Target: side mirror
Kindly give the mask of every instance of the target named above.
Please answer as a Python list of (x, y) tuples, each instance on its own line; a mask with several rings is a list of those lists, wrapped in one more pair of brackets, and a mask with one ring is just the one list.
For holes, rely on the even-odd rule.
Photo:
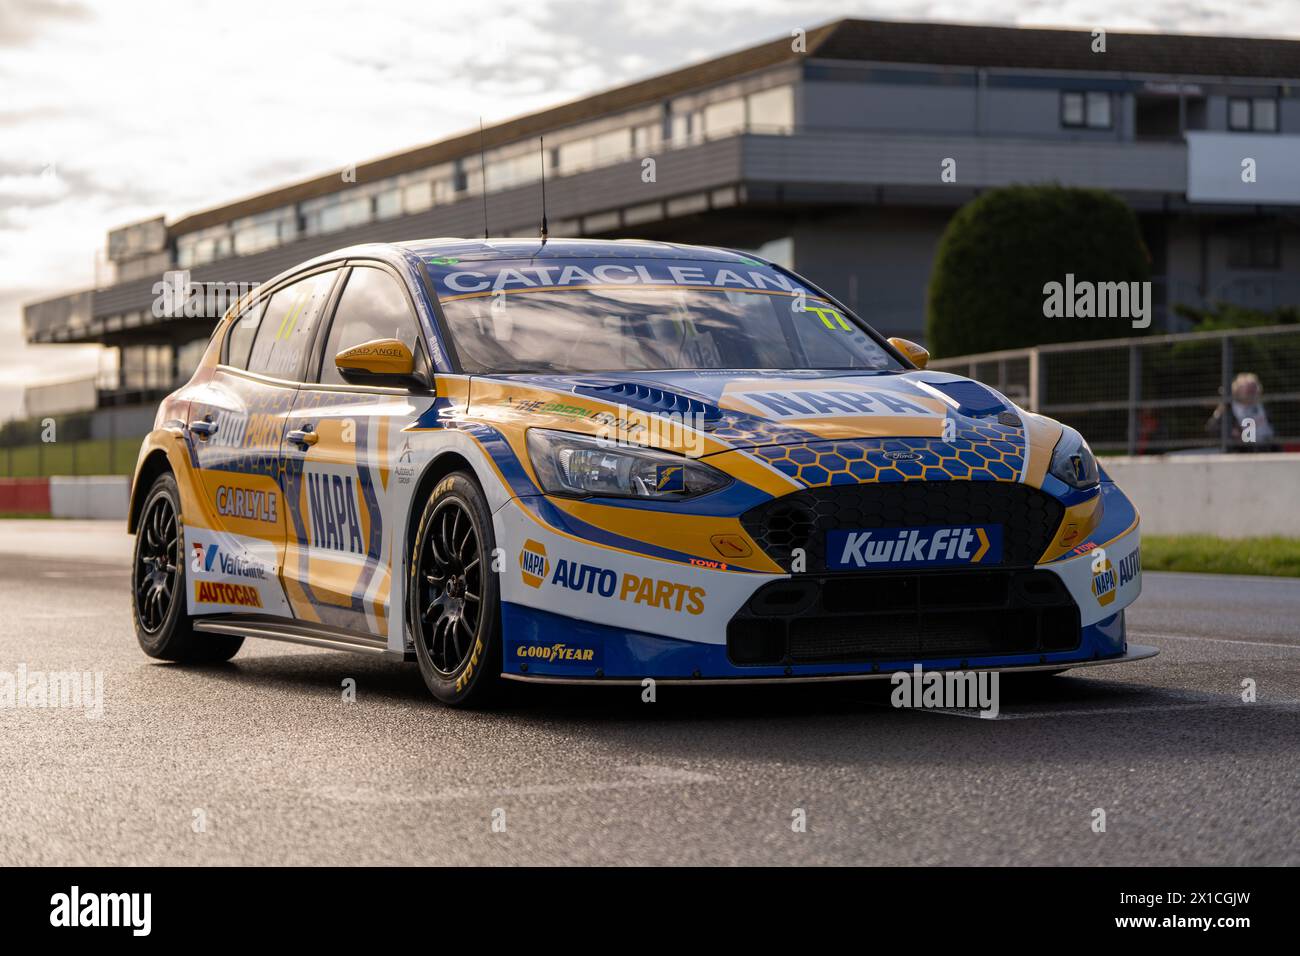
[(340, 352), (335, 356), (335, 366), (342, 378), (348, 383), (395, 386), (399, 387), (417, 384), (426, 387), (430, 386), (425, 375), (416, 371), (414, 355), (406, 344), (398, 339), (377, 339), (355, 345)]
[(900, 352), (914, 365), (919, 369), (925, 369), (928, 363), (929, 355), (928, 350), (913, 342), (904, 338), (892, 337), (888, 339), (890, 345)]

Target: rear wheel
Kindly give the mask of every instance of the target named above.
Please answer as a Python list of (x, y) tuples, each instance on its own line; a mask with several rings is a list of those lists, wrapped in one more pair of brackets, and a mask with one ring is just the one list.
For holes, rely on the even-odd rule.
[(167, 472), (156, 479), (145, 500), (137, 529), (133, 558), (132, 593), (135, 630), (139, 644), (149, 657), (180, 662), (207, 663), (229, 660), (242, 645), (243, 637), (196, 633), (186, 609), (184, 546), (178, 487), (173, 475)]
[(410, 556), (408, 588), (408, 618), (421, 673), (432, 694), (442, 702), (456, 706), (480, 706), (494, 698), (500, 686), (501, 652), (499, 585), (491, 564), (495, 544), (490, 513), (479, 485), (468, 472), (454, 472), (438, 483), (423, 510)]

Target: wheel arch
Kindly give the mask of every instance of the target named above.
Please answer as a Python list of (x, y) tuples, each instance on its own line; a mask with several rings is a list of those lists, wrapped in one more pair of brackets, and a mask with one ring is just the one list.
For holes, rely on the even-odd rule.
[(448, 449), (432, 459), (425, 468), (416, 484), (410, 500), (405, 532), (404, 564), (409, 559), (410, 551), (423, 511), (425, 503), (439, 482), (453, 472), (463, 471), (472, 476), (482, 492), (483, 485), (472, 463), (458, 451)]
[(138, 467), (132, 489), (127, 526), (128, 533), (135, 534), (140, 515), (145, 500), (154, 483), (161, 474), (174, 472), (164, 449), (158, 448), (150, 452)]

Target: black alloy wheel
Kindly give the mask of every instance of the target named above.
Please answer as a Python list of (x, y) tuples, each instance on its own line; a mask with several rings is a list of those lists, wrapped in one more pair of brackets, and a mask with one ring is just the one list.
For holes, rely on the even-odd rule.
[(135, 561), (134, 584), (137, 613), (140, 625), (147, 634), (158, 634), (167, 620), (173, 603), (180, 593), (179, 553), (179, 528), (173, 503), (167, 495), (158, 495), (152, 499), (137, 531), (141, 538)]
[(477, 706), (496, 697), (501, 674), (500, 585), (493, 563), (495, 544), (491, 514), (483, 493), (475, 478), (467, 472), (453, 472), (439, 481), (424, 506), (410, 551), (407, 592), (409, 633), (424, 682), (438, 700), (456, 706)]

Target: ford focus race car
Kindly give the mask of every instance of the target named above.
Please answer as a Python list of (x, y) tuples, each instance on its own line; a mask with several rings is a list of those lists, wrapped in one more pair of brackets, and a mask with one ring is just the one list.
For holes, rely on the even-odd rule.
[(431, 693), (448, 704), (481, 702), (503, 678), (544, 682), (811, 680), (866, 678), (912, 669), (1057, 670), (1154, 654), (1126, 643), (1124, 610), (1141, 591), (1138, 515), (1077, 433), (969, 379), (926, 369), (926, 351), (903, 339), (884, 340), (826, 293), (782, 267), (739, 252), (646, 242), (434, 240), (343, 249), (286, 272), (237, 303), (219, 324), (192, 380), (163, 401), (137, 462), (128, 524), (136, 538), (132, 589), (137, 637), (149, 656), (178, 661), (228, 660), (249, 635), (416, 660)]

